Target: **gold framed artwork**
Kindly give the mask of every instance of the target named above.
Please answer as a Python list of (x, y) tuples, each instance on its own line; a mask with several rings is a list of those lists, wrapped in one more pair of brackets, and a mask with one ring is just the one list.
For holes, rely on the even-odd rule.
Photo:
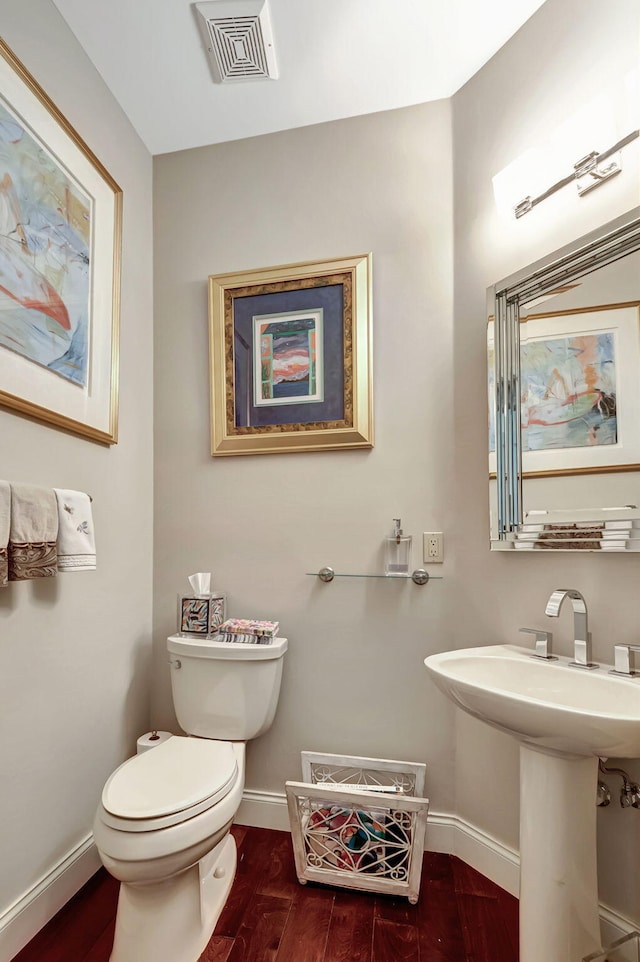
[(0, 406), (97, 442), (112, 444), (117, 442), (119, 302), (121, 251), (122, 192), (103, 166), (8, 46), (0, 39)]
[(373, 447), (371, 280), (371, 254), (210, 276), (209, 285), (212, 455), (221, 456), (363, 448)]

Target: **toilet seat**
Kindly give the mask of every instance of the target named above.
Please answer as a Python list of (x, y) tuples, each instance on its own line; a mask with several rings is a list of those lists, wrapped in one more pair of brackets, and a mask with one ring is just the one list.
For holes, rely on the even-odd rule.
[(211, 808), (228, 795), (238, 778), (238, 767), (232, 743), (179, 736), (174, 736), (152, 750), (128, 759), (111, 776), (103, 789), (101, 819), (104, 824), (123, 832), (149, 832), (181, 823)]

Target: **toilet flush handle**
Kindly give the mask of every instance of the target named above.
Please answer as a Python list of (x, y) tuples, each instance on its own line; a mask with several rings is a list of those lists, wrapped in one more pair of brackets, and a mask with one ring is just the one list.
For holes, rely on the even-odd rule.
[(173, 660), (169, 658), (169, 664), (172, 668), (176, 669), (180, 669), (182, 666), (181, 660), (177, 659)]

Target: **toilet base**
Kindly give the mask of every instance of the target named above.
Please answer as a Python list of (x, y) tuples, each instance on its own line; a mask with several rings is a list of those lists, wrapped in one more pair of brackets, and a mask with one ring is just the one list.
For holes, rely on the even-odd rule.
[(237, 852), (234, 838), (228, 833), (211, 853), (194, 866), (174, 877), (155, 883), (140, 885), (121, 883), (117, 912), (114, 944), (110, 962), (196, 962), (209, 941), (225, 903), (235, 875)]

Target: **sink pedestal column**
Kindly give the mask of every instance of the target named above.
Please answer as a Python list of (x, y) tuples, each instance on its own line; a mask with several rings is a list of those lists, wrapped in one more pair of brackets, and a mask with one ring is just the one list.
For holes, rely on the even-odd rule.
[(553, 756), (521, 744), (520, 753), (520, 962), (580, 962), (585, 955), (601, 948), (597, 886), (596, 835), (596, 796), (598, 761), (597, 757)]

